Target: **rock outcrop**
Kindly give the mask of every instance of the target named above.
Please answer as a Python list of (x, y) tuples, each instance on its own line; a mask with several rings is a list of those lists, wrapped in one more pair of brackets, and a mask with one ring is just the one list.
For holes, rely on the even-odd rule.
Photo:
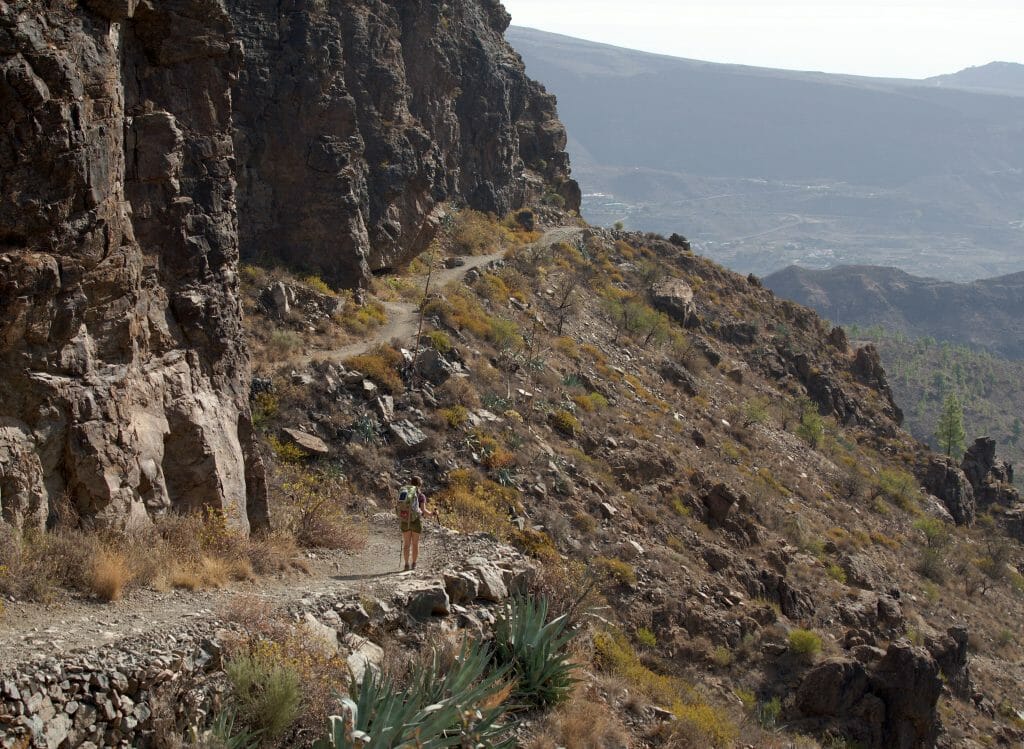
[(937, 733), (936, 705), (942, 689), (939, 666), (926, 650), (910, 646), (905, 640), (890, 645), (873, 666), (867, 667), (857, 660), (849, 658), (832, 658), (818, 665), (808, 672), (796, 693), (795, 703), (800, 715), (807, 719), (832, 722), (843, 734), (872, 749), (921, 749), (934, 746)]
[(440, 201), (460, 201), (478, 210), (504, 214), (554, 189), (570, 209), (579, 209), (580, 189), (568, 176), (565, 130), (556, 118), (554, 98), (525, 76), (523, 63), (501, 36), (511, 20), (497, 0), (452, 0), (446, 3), (379, 0), (303, 5), (265, 0), (231, 0), (227, 6), (246, 51), (234, 98), (241, 243), (243, 256), (276, 258), (320, 274), (334, 285), (355, 286), (366, 281), (371, 271), (392, 267), (411, 258), (430, 243), (438, 226)]
[(989, 437), (979, 437), (966, 451), (961, 464), (961, 468), (974, 491), (978, 505), (984, 509), (996, 504), (1005, 507), (1010, 507), (1020, 501), (1020, 493), (1013, 484), (1014, 478), (1012, 465), (996, 458), (996, 441)]
[(918, 470), (919, 477), (928, 493), (938, 498), (949, 512), (955, 522), (960, 525), (973, 525), (976, 513), (976, 503), (974, 490), (964, 473), (951, 458), (943, 456), (930, 456), (927, 464)]
[(4, 521), (40, 527), (53, 512), (56, 500), (67, 496), (81, 517), (119, 526), (164, 511), (219, 507), (239, 526), (267, 520), (261, 464), (254, 450), (247, 397), (249, 369), (241, 333), (231, 119), (231, 85), (239, 68), (241, 49), (231, 38), (229, 18), (219, 0), (166, 0), (156, 4), (131, 0), (92, 0), (78, 4), (22, 0), (0, 4), (0, 108), (6, 121), (0, 138), (0, 457), (0, 510)]

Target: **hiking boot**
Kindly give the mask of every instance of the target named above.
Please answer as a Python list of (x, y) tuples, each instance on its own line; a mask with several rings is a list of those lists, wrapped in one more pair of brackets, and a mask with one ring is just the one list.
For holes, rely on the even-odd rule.
[(406, 563), (403, 568), (403, 571), (409, 571), (410, 569), (410, 567), (408, 563)]
[(411, 566), (411, 567), (414, 571), (416, 568), (416, 562), (413, 562)]

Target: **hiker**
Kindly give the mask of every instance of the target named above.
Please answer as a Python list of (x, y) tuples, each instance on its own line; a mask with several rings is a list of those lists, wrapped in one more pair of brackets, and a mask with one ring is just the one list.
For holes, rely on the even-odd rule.
[(410, 485), (403, 486), (400, 490), (397, 507), (397, 513), (403, 538), (402, 555), (404, 562), (403, 571), (415, 570), (417, 561), (419, 540), (422, 529), (422, 516), (434, 516), (433, 512), (426, 510), (426, 497), (422, 490), (422, 479), (418, 476), (413, 476)]

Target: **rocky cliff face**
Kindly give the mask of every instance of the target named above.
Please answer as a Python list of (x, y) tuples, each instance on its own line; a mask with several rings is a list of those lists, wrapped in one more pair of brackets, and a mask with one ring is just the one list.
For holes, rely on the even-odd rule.
[(0, 2), (0, 111), (5, 112), (0, 147), (0, 506), (3, 519), (23, 527), (43, 525), (65, 497), (84, 518), (123, 525), (169, 509), (223, 508), (240, 525), (266, 520), (261, 467), (252, 439), (247, 401), (248, 363), (243, 347), (236, 273), (237, 241), (231, 122), (231, 85), (240, 63), (240, 48), (230, 41), (230, 21), (218, 0), (92, 0), (76, 5), (59, 0)]
[(564, 129), (555, 117), (554, 99), (524, 75), (522, 62), (501, 38), (510, 18), (494, 0), (329, 2), (307, 5), (259, 0), (109, 0), (0, 2), (0, 110), (5, 113), (0, 152), (0, 514), (15, 525), (39, 526), (53, 518), (64, 497), (82, 517), (123, 525), (163, 511), (219, 506), (241, 525), (266, 522), (265, 487), (251, 428), (247, 397), (249, 370), (242, 334), (236, 271), (240, 244), (247, 255), (275, 258), (322, 274), (334, 284), (356, 286), (374, 271), (407, 260), (430, 243), (439, 220), (438, 205), (446, 199), (501, 214), (554, 190), (571, 209), (579, 206), (579, 187), (569, 178)]
[(523, 63), (501, 37), (511, 18), (496, 0), (364, 0), (310, 4), (269, 0), (230, 0), (227, 7), (246, 52), (234, 99), (242, 256), (275, 258), (322, 275), (334, 285), (354, 286), (364, 282), (372, 271), (389, 268), (422, 251), (433, 238), (439, 217), (435, 209), (442, 200), (461, 201), (476, 209), (501, 214), (538, 198), (553, 185), (569, 208), (579, 209), (580, 189), (568, 176), (565, 130), (556, 117), (554, 98), (525, 76)]

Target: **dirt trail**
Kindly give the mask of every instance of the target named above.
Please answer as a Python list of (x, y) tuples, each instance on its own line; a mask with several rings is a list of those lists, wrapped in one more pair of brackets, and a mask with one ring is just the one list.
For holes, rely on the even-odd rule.
[[(408, 302), (384, 302), (388, 321), (368, 337), (354, 343), (334, 349), (311, 351), (302, 358), (305, 364), (314, 359), (340, 361), (364, 353), (378, 345), (396, 340), (405, 341), (411, 346), (417, 330), (418, 323), (417, 304)], [(440, 289), (455, 281), (461, 281), (472, 269), (478, 269), (503, 258), (504, 251), (485, 255), (466, 257), (463, 265), (453, 268), (443, 268), (436, 270), (431, 280), (431, 289)], [(533, 248), (545, 248), (561, 242), (571, 243), (585, 231), (578, 227), (559, 227), (547, 231), (534, 243)]]
[(131, 591), (123, 600), (113, 603), (64, 598), (50, 605), (5, 602), (4, 612), (0, 616), (0, 672), (41, 654), (52, 656), (116, 642), (147, 633), (173, 633), (189, 622), (221, 613), (232, 599), (241, 596), (257, 597), (275, 606), (284, 606), (313, 594), (347, 592), (386, 595), (399, 579), (406, 577), (428, 577), (439, 572), (451, 561), (449, 543), (428, 524), (422, 538), (417, 572), (400, 573), (401, 538), (387, 520), (379, 519), (369, 525), (365, 546), (357, 552), (325, 552), (308, 559), (310, 574), (294, 573), (278, 577), (262, 578), (253, 583), (238, 583), (216, 590), (159, 592), (147, 589)]
[[(307, 362), (315, 359), (339, 361), (362, 354), (380, 344), (395, 340), (406, 341), (410, 347), (417, 330), (418, 321), (417, 304), (407, 302), (385, 302), (384, 306), (387, 313), (387, 322), (368, 337), (354, 343), (334, 349), (313, 351), (308, 353), (303, 359)], [(464, 265), (454, 268), (442, 268), (434, 272), (431, 282), (431, 289), (442, 288), (452, 281), (461, 280), (471, 269), (477, 269), (503, 257), (504, 251), (486, 255), (466, 257)]]
[[(486, 552), (486, 548), (475, 548), (471, 539), (457, 540), (428, 522), (421, 543), (418, 571), (406, 573), (400, 572), (400, 539), (388, 517), (378, 515), (369, 525), (365, 546), (357, 552), (318, 552), (307, 560), (311, 572), (262, 579), (251, 583), (237, 583), (218, 590), (157, 592), (149, 589), (132, 590), (122, 601), (106, 604), (64, 594), (59, 600), (49, 605), (5, 601), (0, 616), (0, 673), (43, 654), (57, 656), (101, 645), (109, 645), (144, 634), (173, 634), (190, 622), (218, 616), (233, 598), (250, 595), (282, 607), (314, 594), (352, 592), (386, 597), (401, 577), (426, 577), (439, 573), (459, 557)], [(389, 322), (365, 340), (335, 350), (316, 352), (310, 357), (340, 359), (360, 354), (376, 345), (396, 338), (411, 339), (415, 335), (417, 320), (414, 304), (388, 303)], [(435, 275), (431, 286), (438, 289), (503, 256), (501, 252), (488, 255), (467, 258), (464, 266), (440, 270)], [(571, 227), (549, 230), (533, 245), (538, 248), (575, 240), (583, 230)]]

